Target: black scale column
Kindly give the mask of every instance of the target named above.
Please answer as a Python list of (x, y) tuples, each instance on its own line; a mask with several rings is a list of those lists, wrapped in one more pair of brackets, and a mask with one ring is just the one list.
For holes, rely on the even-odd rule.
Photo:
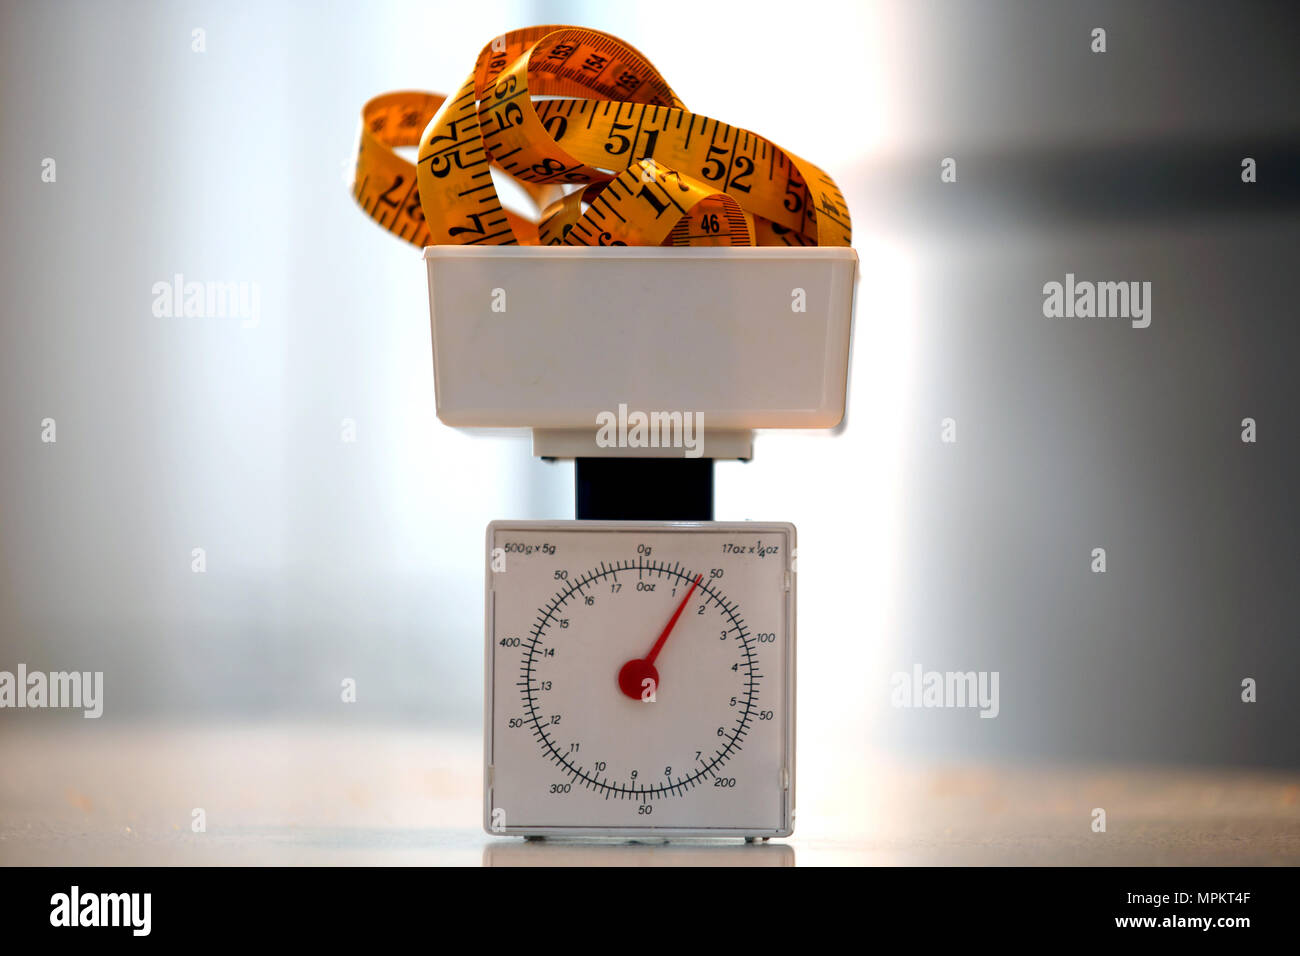
[(713, 458), (642, 458), (590, 457), (575, 459), (575, 510), (577, 519), (622, 520), (709, 521), (713, 520)]

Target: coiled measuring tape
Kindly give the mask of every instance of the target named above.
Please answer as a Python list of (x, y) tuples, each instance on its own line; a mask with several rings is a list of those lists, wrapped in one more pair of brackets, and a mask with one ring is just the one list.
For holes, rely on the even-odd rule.
[[(352, 192), (366, 213), (388, 231), (418, 246), (446, 244), (641, 245), (850, 245), (851, 229), (847, 204), (833, 180), (824, 171), (753, 133), (689, 111), (647, 59), (631, 45), (600, 31), (567, 26), (536, 26), (498, 36), (480, 52), (471, 75), (452, 97), (422, 92), (392, 92), (371, 100), (364, 109)], [(503, 207), (490, 171), (494, 166), (513, 177), (534, 201), (537, 214), (531, 218)], [(408, 162), (395, 149), (418, 146), (417, 163)]]

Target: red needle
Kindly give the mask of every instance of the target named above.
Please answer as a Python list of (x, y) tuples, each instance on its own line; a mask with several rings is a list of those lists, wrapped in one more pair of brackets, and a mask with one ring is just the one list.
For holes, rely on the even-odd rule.
[[(700, 573), (694, 580), (648, 654), (645, 658), (628, 660), (619, 671), (618, 682), (621, 691), (631, 699), (648, 701), (652, 700), (658, 686), (659, 678), (653, 663), (667, 641), (684, 609), (702, 578)], [(650, 685), (644, 684), (647, 680), (651, 681)]]

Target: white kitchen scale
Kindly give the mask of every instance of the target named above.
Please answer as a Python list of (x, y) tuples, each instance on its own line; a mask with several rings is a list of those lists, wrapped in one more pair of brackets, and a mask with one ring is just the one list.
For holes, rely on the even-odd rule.
[[(531, 428), (535, 455), (575, 460), (577, 520), (493, 521), (486, 535), (484, 827), (490, 834), (521, 837), (742, 838), (754, 841), (791, 835), (795, 818), (796, 530), (789, 522), (713, 522), (712, 461), (751, 458), (753, 428), (830, 428), (844, 416), (857, 255), (848, 248), (435, 247), (424, 250), (429, 273), (438, 417), (452, 427)], [(691, 447), (667, 439), (682, 433), (667, 426), (653, 446), (620, 428), (616, 443), (598, 425), (631, 409), (666, 423), (689, 417), (701, 427)]]

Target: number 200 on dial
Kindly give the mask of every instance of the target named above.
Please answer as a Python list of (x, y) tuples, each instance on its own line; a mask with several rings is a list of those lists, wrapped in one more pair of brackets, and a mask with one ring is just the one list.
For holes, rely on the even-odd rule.
[(774, 837), (792, 833), (794, 812), (795, 530), (791, 524), (555, 521), (547, 522), (493, 522), (488, 529), (485, 769), (485, 829), (504, 835)]

